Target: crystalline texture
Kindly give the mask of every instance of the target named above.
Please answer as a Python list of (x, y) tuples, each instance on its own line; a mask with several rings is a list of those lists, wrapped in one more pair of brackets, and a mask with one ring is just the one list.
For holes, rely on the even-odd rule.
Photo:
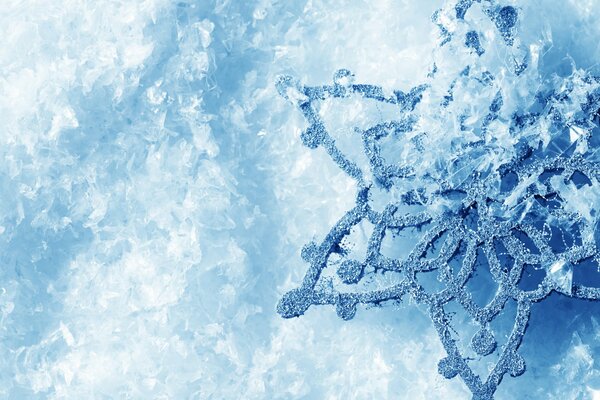
[(552, 281), (561, 292), (569, 295), (572, 293), (573, 267), (570, 263), (561, 259), (556, 261), (550, 265), (548, 271), (548, 275)]
[[(354, 75), (346, 69), (334, 73), (333, 85), (301, 86), (293, 77), (281, 77), (277, 84), (280, 94), (300, 108), (309, 126), (301, 135), (304, 144), (311, 148), (323, 147), (338, 167), (355, 180), (358, 190), (355, 205), (333, 226), (321, 243), (313, 243), (303, 249), (302, 258), (310, 265), (300, 286), (283, 296), (277, 311), (285, 318), (302, 316), (311, 305), (334, 305), (338, 316), (347, 321), (355, 316), (359, 304), (375, 305), (409, 296), (425, 306), (447, 354), (438, 364), (439, 373), (449, 379), (459, 375), (476, 399), (491, 399), (506, 373), (514, 377), (525, 373), (525, 361), (518, 351), (529, 321), (531, 307), (554, 291), (577, 299), (600, 300), (600, 288), (573, 284), (573, 266), (585, 259), (600, 260), (597, 238), (597, 191), (600, 186), (600, 170), (592, 143), (592, 129), (598, 127), (597, 111), (600, 107), (597, 78), (581, 71), (524, 96), (510, 88), (527, 85), (536, 79), (535, 65), (530, 65), (530, 50), (520, 46), (515, 34), (519, 21), (519, 10), (492, 1), (461, 1), (436, 12), (432, 19), (440, 29), (439, 57), (425, 81), (407, 92), (385, 90), (379, 86), (354, 83)], [(365, 130), (358, 130), (370, 171), (362, 170), (357, 162), (340, 150), (318, 115), (321, 101), (349, 97), (396, 106), (398, 119), (385, 120)], [(487, 377), (476, 375), (452, 334), (449, 303), (458, 303), (480, 328), (471, 339), (470, 347), (483, 358), (497, 351), (499, 358)], [(365, 220), (374, 225), (364, 260), (345, 259), (342, 242), (354, 227)], [(412, 249), (400, 259), (382, 254), (382, 243), (387, 234), (422, 231), (423, 236), (415, 236)], [(469, 11), (476, 7), (490, 20), (502, 40), (484, 44), (475, 30), (464, 27)], [(492, 299), (483, 306), (475, 302), (467, 285), (482, 268), (488, 268), (495, 286)], [(450, 47), (471, 49), (477, 57), (465, 57), (463, 68), (451, 80), (439, 74), (445, 61), (442, 50)], [(506, 340), (497, 341), (490, 323), (500, 314), (509, 300), (518, 304), (513, 327)], [(520, 289), (526, 265), (542, 265), (546, 276), (533, 290)], [(343, 259), (337, 270), (339, 285), (323, 290), (322, 275), (333, 255)], [(372, 201), (375, 190), (402, 192), (381, 210), (375, 208)], [(486, 45), (492, 46), (511, 60), (510, 69), (486, 59)], [(444, 289), (428, 292), (420, 279), (427, 272), (437, 272)], [(384, 273), (397, 274), (398, 280), (390, 286), (369, 286), (367, 281)], [(387, 159), (385, 148), (391, 145), (409, 153), (411, 157)], [(468, 107), (456, 99), (456, 92), (469, 99)], [(586, 184), (568, 184), (573, 177)], [(361, 289), (356, 284), (366, 281), (367, 285)], [(584, 206), (578, 198), (588, 199)], [(451, 267), (460, 259), (458, 268)]]

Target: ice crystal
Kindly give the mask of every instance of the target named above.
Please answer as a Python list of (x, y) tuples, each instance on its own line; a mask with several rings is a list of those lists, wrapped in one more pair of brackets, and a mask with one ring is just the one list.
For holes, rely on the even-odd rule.
[[(434, 63), (425, 81), (408, 91), (388, 90), (376, 85), (354, 83), (354, 74), (343, 68), (334, 74), (332, 85), (306, 86), (290, 76), (281, 77), (277, 83), (278, 93), (299, 107), (309, 125), (300, 138), (311, 149), (322, 147), (342, 171), (355, 180), (357, 187), (356, 205), (344, 214), (320, 243), (311, 242), (302, 249), (302, 259), (310, 265), (300, 286), (284, 295), (276, 309), (285, 319), (302, 315), (313, 305), (334, 305), (338, 316), (345, 320), (353, 319), (359, 305), (376, 305), (409, 297), (426, 306), (447, 356), (438, 362), (438, 373), (449, 379), (459, 375), (476, 399), (491, 399), (506, 373), (514, 377), (525, 373), (525, 361), (519, 353), (533, 304), (546, 298), (551, 292), (586, 300), (600, 300), (600, 288), (573, 279), (583, 264), (600, 265), (598, 209), (600, 182), (598, 151), (600, 79), (581, 71), (537, 85), (536, 61), (538, 48), (523, 46), (516, 34), (519, 22), (519, 9), (487, 1), (461, 0), (434, 13), (432, 20), (439, 27), (440, 39)], [(457, 306), (466, 311), (478, 329), (469, 342), (476, 356), (485, 357), (497, 353), (495, 364), (486, 377), (475, 372), (453, 329), (452, 310)], [(345, 130), (327, 122), (338, 106), (350, 104), (356, 111), (375, 109), (377, 116), (364, 126), (352, 126)], [(518, 305), (511, 333), (504, 339), (495, 335), (493, 323), (510, 301)], [(373, 227), (363, 256), (351, 253), (349, 239), (354, 231), (368, 225)], [(479, 25), (490, 24), (500, 39), (478, 33), (480, 28), (464, 18), (470, 12), (482, 14)], [(472, 291), (479, 286), (478, 275), (489, 273), (493, 284), (479, 287), (490, 295), (483, 300)], [(543, 271), (542, 281), (532, 283), (527, 268)], [(460, 68), (448, 62), (449, 57), (459, 58)], [(398, 244), (397, 238), (408, 238), (408, 244)], [(381, 276), (395, 276), (383, 283)], [(533, 87), (535, 91), (518, 90)]]

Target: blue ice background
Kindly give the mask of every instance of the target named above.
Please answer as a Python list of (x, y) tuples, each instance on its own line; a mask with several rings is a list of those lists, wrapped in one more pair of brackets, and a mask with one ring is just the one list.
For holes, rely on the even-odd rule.
[[(223, 399), (468, 398), (468, 393), (459, 380), (445, 380), (436, 372), (443, 350), (424, 311), (410, 304), (362, 311), (350, 323), (339, 320), (332, 309), (312, 309), (301, 319), (281, 320), (274, 310), (280, 295), (299, 281), (306, 270), (298, 254), (304, 243), (323, 236), (353, 202), (354, 188), (322, 152), (303, 148), (298, 133), (305, 126), (300, 114), (278, 96), (273, 84), (279, 74), (292, 74), (312, 85), (330, 82), (333, 71), (343, 67), (354, 71), (358, 80), (406, 90), (426, 75), (438, 32), (428, 20), (440, 1), (301, 1), (279, 2), (253, 1), (55, 1), (27, 0), (0, 4), (0, 30), (4, 42), (0, 52), (0, 156), (0, 327), (0, 398), (178, 398)], [(506, 378), (495, 398), (598, 398), (600, 394), (598, 304), (552, 296), (534, 308), (531, 324), (521, 349), (529, 370), (519, 378)], [(513, 2), (522, 10), (522, 38), (528, 44), (550, 37), (553, 44), (540, 63), (540, 80), (569, 75), (574, 67), (597, 70), (600, 30), (594, 14), (598, 1)]]

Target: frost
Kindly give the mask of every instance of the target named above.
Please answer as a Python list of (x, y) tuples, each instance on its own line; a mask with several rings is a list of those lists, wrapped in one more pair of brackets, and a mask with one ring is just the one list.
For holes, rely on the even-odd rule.
[[(598, 124), (598, 78), (578, 69), (569, 76), (540, 84), (533, 49), (522, 46), (516, 32), (519, 21), (519, 9), (487, 2), (462, 1), (436, 12), (432, 18), (441, 33), (433, 71), (409, 91), (387, 90), (378, 85), (355, 83), (354, 75), (344, 68), (334, 73), (332, 85), (304, 86), (292, 76), (281, 76), (276, 84), (280, 95), (298, 107), (308, 124), (300, 136), (305, 147), (324, 149), (337, 167), (355, 182), (357, 193), (355, 203), (335, 224), (320, 242), (306, 244), (301, 256), (309, 265), (301, 285), (283, 296), (276, 309), (285, 318), (302, 316), (313, 305), (333, 305), (340, 319), (353, 319), (360, 305), (374, 306), (408, 297), (425, 306), (447, 354), (438, 364), (439, 373), (449, 379), (458, 375), (477, 399), (492, 398), (506, 373), (516, 378), (525, 372), (525, 361), (518, 351), (530, 321), (531, 307), (554, 292), (579, 299), (600, 300), (600, 288), (580, 282), (573, 284), (574, 269), (585, 260), (600, 263), (597, 235), (600, 168), (596, 155)], [(366, 103), (377, 102), (378, 118), (368, 127), (354, 122), (355, 114), (337, 120), (337, 124), (348, 124), (359, 140), (349, 147), (337, 127), (325, 122), (332, 114), (347, 115), (342, 107), (350, 101), (356, 114), (367, 112)], [(470, 339), (470, 351), (459, 345), (465, 339), (455, 335), (451, 307), (461, 307), (479, 329)], [(352, 258), (350, 236), (364, 221), (374, 225), (364, 257)], [(505, 338), (494, 336), (493, 324), (508, 303), (515, 301), (517, 309), (512, 329)], [(490, 33), (483, 42), (469, 19), (470, 12), (479, 12), (492, 22), (499, 36), (496, 40)], [(540, 265), (545, 277), (534, 288), (524, 289), (526, 265)], [(483, 358), (495, 354), (487, 376), (476, 373), (468, 350)], [(390, 253), (389, 236), (404, 236), (411, 238), (409, 249)], [(491, 47), (511, 62), (499, 64), (488, 51)], [(479, 287), (485, 269), (493, 284)], [(389, 194), (386, 206), (379, 208), (381, 194)], [(384, 276), (398, 275), (393, 284), (386, 284)], [(327, 272), (332, 265), (337, 265), (337, 276)], [(432, 290), (431, 274), (435, 274), (437, 288)], [(396, 110), (392, 113), (381, 111), (390, 105)], [(460, 49), (472, 49), (475, 58)], [(364, 115), (360, 120), (362, 124), (371, 116)]]
[(563, 260), (558, 260), (553, 263), (547, 268), (548, 272), (550, 278), (554, 283), (560, 290), (562, 292), (566, 294), (571, 295), (573, 275), (573, 267), (570, 263)]
[[(511, 333), (520, 303), (510, 298), (495, 317), (488, 306), (500, 288), (492, 271), (521, 276), (516, 291), (530, 297), (552, 293), (532, 306), (527, 331), (494, 395), (499, 399), (588, 397), (599, 390), (597, 302), (580, 300), (600, 285), (597, 260), (583, 251), (600, 239), (597, 203), (598, 122), (598, 40), (600, 32), (593, 1), (448, 1), (430, 22), (439, 0), (406, 1), (332, 0), (265, 1), (193, 0), (21, 0), (0, 2), (0, 122), (0, 399), (310, 399), (469, 398), (461, 359), (483, 380), (493, 368)], [(341, 232), (313, 291), (300, 288), (306, 265), (321, 254), (323, 239), (363, 193), (370, 212), (358, 208), (348, 233)], [(439, 273), (467, 278), (462, 297), (443, 304), (442, 326), (461, 354), (446, 353), (425, 300), (446, 289), (448, 280)], [(500, 220), (506, 227), (532, 224), (534, 228), (495, 233), (492, 250), (484, 223)], [(303, 318), (282, 319), (275, 309), (283, 293), (294, 290), (284, 311)], [(287, 98), (313, 107), (291, 107), (275, 86), (278, 76), (294, 76), (280, 86)], [(407, 265), (423, 266), (411, 279)], [(524, 372), (525, 362), (537, 370), (509, 379)], [(338, 154), (342, 170), (327, 151)], [(490, 194), (486, 208), (479, 193)], [(404, 284), (412, 279), (424, 290)], [(309, 112), (321, 125), (306, 121)], [(553, 264), (564, 265), (551, 275)], [(377, 252), (370, 243), (382, 242)]]

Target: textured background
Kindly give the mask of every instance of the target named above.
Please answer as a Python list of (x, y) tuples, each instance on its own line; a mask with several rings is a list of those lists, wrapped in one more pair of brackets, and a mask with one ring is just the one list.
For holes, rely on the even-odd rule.
[[(466, 398), (470, 395), (459, 379), (445, 380), (436, 372), (443, 350), (424, 310), (411, 304), (359, 311), (354, 321), (342, 322), (331, 308), (313, 308), (301, 319), (283, 320), (273, 311), (280, 296), (299, 282), (306, 268), (299, 255), (303, 243), (320, 238), (353, 203), (355, 188), (322, 151), (304, 148), (298, 136), (305, 124), (300, 113), (278, 95), (273, 84), (279, 74), (291, 74), (312, 85), (328, 83), (337, 68), (350, 68), (360, 81), (406, 90), (425, 79), (439, 32), (429, 20), (440, 1), (228, 1), (7, 0), (0, 7), (0, 248), (0, 397), (15, 399), (43, 398), (228, 399)], [(505, 378), (496, 398), (600, 398), (598, 305), (554, 296), (533, 309), (531, 325), (521, 350), (529, 370), (519, 378)], [(594, 71), (600, 56), (600, 32), (594, 0), (518, 2), (523, 42), (552, 41), (538, 68), (540, 80), (569, 75), (574, 66)]]

